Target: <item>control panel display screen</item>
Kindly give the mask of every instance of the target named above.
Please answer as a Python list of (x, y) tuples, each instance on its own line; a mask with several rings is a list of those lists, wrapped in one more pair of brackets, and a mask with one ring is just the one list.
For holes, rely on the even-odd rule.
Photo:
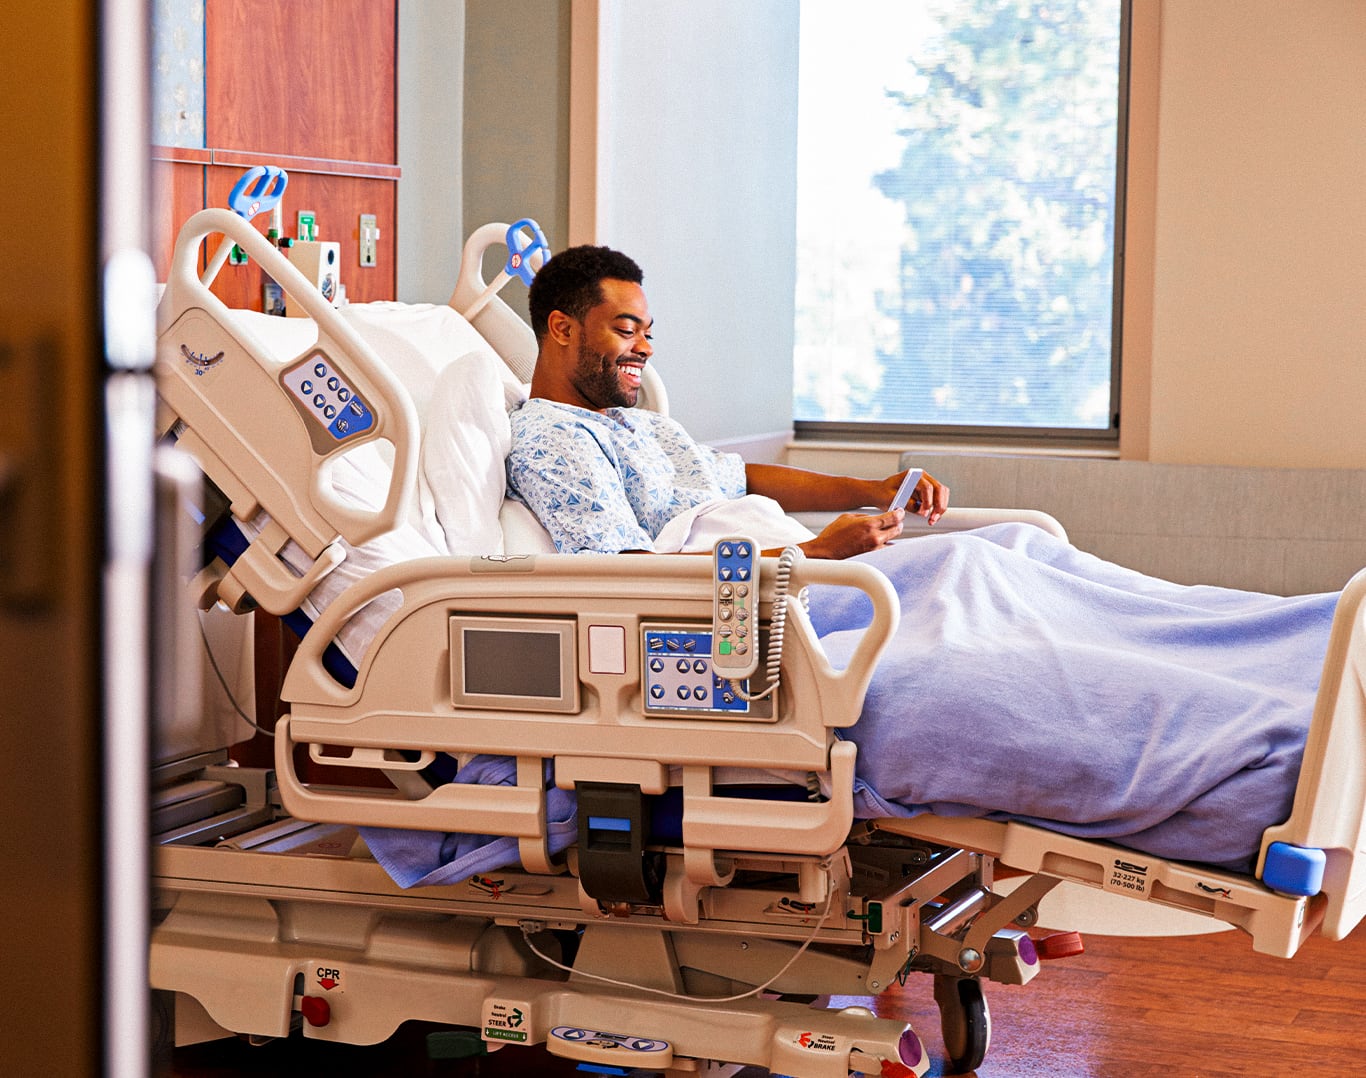
[(464, 651), (464, 692), (474, 694), (535, 697), (557, 699), (562, 695), (559, 634), (510, 630), (484, 630), (467, 628), (462, 635)]
[(575, 619), (450, 615), (451, 696), (454, 706), (540, 712), (575, 713), (579, 710), (576, 628)]

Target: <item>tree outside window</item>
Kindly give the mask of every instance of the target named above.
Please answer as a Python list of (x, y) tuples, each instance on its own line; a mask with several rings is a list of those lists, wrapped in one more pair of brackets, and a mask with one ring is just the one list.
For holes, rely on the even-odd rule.
[(800, 421), (1100, 432), (1113, 428), (1111, 387), (1118, 371), (1113, 341), (1122, 0), (951, 0), (849, 5), (803, 0), (799, 127), (796, 418)]

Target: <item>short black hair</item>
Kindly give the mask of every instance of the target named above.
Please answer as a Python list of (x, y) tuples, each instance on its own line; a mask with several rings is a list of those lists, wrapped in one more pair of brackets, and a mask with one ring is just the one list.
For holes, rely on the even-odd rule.
[(592, 308), (603, 301), (601, 281), (605, 279), (620, 280), (642, 285), (644, 276), (638, 265), (629, 257), (611, 248), (583, 245), (568, 248), (552, 256), (536, 273), (529, 288), (529, 310), (532, 329), (538, 342), (542, 341), (548, 330), (548, 320), (551, 312), (558, 310), (581, 321)]

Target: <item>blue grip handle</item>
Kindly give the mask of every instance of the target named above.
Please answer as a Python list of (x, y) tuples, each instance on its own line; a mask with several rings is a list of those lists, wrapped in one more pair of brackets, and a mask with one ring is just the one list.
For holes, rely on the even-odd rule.
[[(509, 227), (506, 236), (506, 245), (510, 254), (504, 270), (508, 275), (520, 277), (524, 284), (529, 286), (535, 274), (535, 270), (530, 265), (531, 256), (538, 251), (543, 252), (543, 258), (548, 259), (551, 253), (545, 236), (537, 221), (527, 218), (518, 221)], [(522, 232), (525, 227), (533, 234), (529, 237)]]
[(255, 166), (244, 173), (233, 187), (228, 200), (229, 208), (244, 218), (249, 220), (261, 211), (272, 208), (280, 202), (288, 182), (287, 173), (283, 169), (273, 166)]

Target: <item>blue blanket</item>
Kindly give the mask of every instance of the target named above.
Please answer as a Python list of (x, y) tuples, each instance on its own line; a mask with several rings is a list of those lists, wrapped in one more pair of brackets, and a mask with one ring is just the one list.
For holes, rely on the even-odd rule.
[[(866, 558), (889, 577), (902, 601), (901, 627), (872, 680), (861, 720), (844, 734), (859, 745), (860, 797), (870, 815), (913, 815), (920, 812), (1019, 819), (1072, 835), (1109, 840), (1160, 856), (1247, 869), (1266, 827), (1288, 818), (1337, 596), (1277, 597), (1215, 588), (1178, 586), (1104, 562), (1030, 526), (1011, 524), (899, 543)], [(867, 600), (846, 589), (812, 589), (811, 618), (833, 662), (844, 663), (869, 615)]]
[[(872, 679), (861, 720), (842, 734), (859, 745), (856, 810), (864, 817), (936, 814), (1022, 820), (1064, 833), (1116, 842), (1154, 855), (1248, 870), (1265, 828), (1288, 817), (1337, 595), (1286, 598), (1165, 582), (1104, 562), (1027, 525), (1005, 524), (966, 533), (931, 534), (864, 556), (891, 580), (901, 600), (901, 627)], [(400, 885), (450, 882), (515, 861), (516, 840), (365, 828), (371, 850)], [(811, 621), (836, 667), (846, 662), (871, 614), (868, 598), (848, 588), (819, 587), (810, 589)], [(554, 790), (552, 846), (572, 842), (576, 825), (571, 797)], [(459, 781), (514, 782), (511, 761), (481, 760), (460, 773)]]
[[(513, 837), (449, 833), (391, 828), (359, 828), (374, 858), (400, 887), (457, 883), (518, 861), (518, 840)], [(577, 839), (577, 822), (573, 794), (553, 787), (547, 791), (547, 818), (549, 852), (558, 853)], [(486, 785), (516, 785), (516, 762), (508, 757), (478, 756), (461, 767), (453, 782)]]

